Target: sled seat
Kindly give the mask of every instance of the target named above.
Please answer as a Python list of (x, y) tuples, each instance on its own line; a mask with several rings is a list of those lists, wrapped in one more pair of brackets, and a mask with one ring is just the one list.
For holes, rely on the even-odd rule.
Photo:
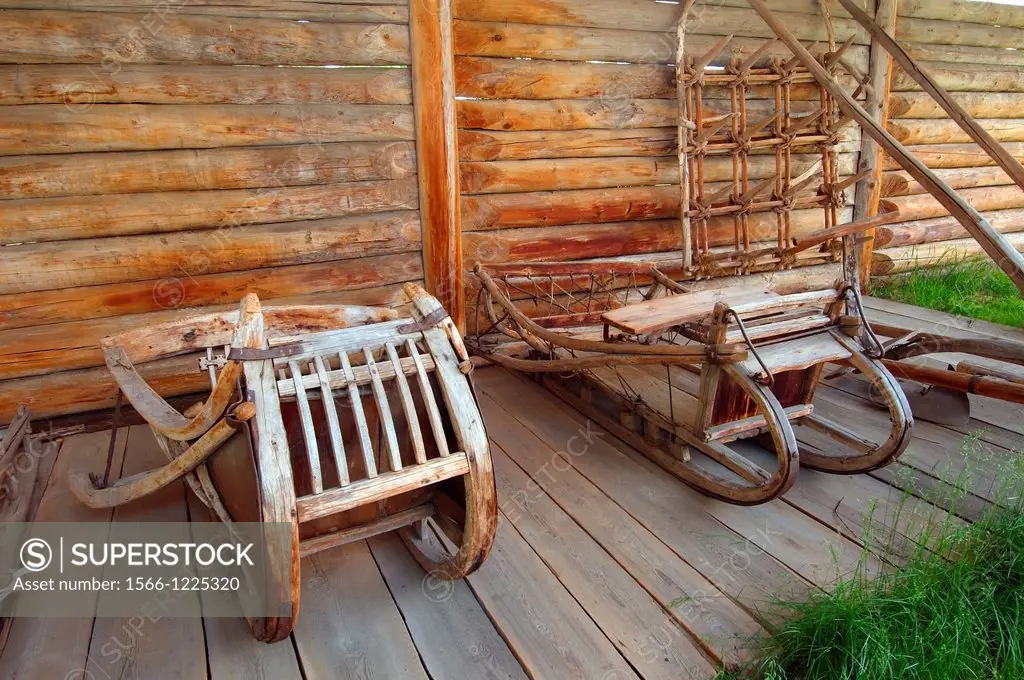
[[(730, 343), (743, 343), (747, 340), (771, 342), (791, 335), (836, 326), (836, 319), (827, 311), (839, 298), (838, 288), (787, 295), (780, 295), (767, 289), (727, 288), (718, 290), (678, 294), (625, 306), (604, 313), (601, 318), (606, 327), (605, 336), (609, 337), (609, 329), (613, 327), (631, 336), (650, 336), (676, 328), (686, 337), (705, 344)], [(736, 314), (724, 319), (725, 331), (723, 336), (721, 325), (715, 321), (716, 311), (729, 309)], [(737, 318), (743, 321), (745, 328), (740, 328)]]
[(727, 288), (718, 290), (681, 294), (629, 305), (606, 312), (602, 316), (602, 322), (631, 335), (647, 335), (692, 322), (697, 322), (712, 315), (717, 304), (725, 302), (731, 305), (744, 305), (778, 298), (778, 295), (766, 289), (734, 291)]

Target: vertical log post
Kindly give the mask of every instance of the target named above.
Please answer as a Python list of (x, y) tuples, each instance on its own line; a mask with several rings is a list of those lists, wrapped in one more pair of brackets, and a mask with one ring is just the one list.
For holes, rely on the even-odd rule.
[(680, 185), (680, 205), (681, 237), (683, 257), (683, 270), (686, 274), (693, 266), (692, 229), (689, 214), (691, 200), (689, 162), (686, 150), (689, 140), (689, 131), (693, 125), (688, 126), (689, 81), (686, 71), (685, 40), (688, 18), (695, 0), (684, 0), (676, 27), (677, 39), (675, 69), (678, 114), (677, 136)]
[(421, 217), (425, 282), (427, 290), (440, 300), (456, 324), (462, 329), (465, 323), (459, 177), (457, 151), (452, 18), (451, 0), (410, 0), (411, 64), (415, 118), (420, 211)]
[[(869, 179), (859, 184), (856, 191), (854, 211), (854, 221), (877, 216), (881, 198), (883, 164), (881, 148), (871, 135), (863, 135), (860, 153), (860, 171), (871, 171)], [(870, 87), (864, 109), (885, 128), (888, 123), (893, 62), (886, 48), (873, 40), (870, 51), (869, 82)], [(858, 250), (860, 281), (865, 288), (870, 281), (875, 229), (865, 233), (862, 243)], [(876, 22), (891, 35), (895, 34), (897, 18), (898, 0), (877, 0)]]

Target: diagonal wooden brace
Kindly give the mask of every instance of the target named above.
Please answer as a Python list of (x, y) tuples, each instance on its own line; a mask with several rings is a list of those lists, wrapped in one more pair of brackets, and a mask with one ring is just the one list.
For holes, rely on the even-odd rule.
[[(1024, 293), (1024, 256), (972, 206), (914, 155), (865, 110), (825, 68), (808, 51), (763, 0), (748, 0), (750, 5), (805, 66), (826, 91), (834, 98), (841, 109), (860, 124), (864, 132), (873, 139), (938, 201), (979, 243), (985, 251), (1010, 278), (1019, 289)], [(856, 18), (858, 9), (852, 3), (844, 1), (844, 5)], [(876, 38), (888, 45), (881, 30)], [(908, 65), (918, 70), (915, 63), (908, 57)], [(866, 16), (860, 11), (862, 20)]]

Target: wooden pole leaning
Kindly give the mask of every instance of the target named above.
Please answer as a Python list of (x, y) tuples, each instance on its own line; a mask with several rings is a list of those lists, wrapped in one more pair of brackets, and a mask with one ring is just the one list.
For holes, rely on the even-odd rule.
[(1024, 257), (975, 209), (916, 157), (871, 116), (811, 54), (782, 22), (763, 0), (748, 0), (752, 7), (811, 73), (814, 77), (835, 99), (843, 111), (852, 118), (895, 160), (949, 211), (979, 243), (985, 251), (1010, 278), (1019, 289), (1024, 293)]
[(870, 33), (873, 39), (889, 53), (906, 73), (928, 93), (961, 129), (968, 134), (975, 143), (1010, 176), (1020, 188), (1024, 190), (1024, 166), (1010, 153), (963, 108), (955, 99), (930, 76), (922, 70), (901, 45), (881, 26), (851, 0), (838, 0), (856, 20)]

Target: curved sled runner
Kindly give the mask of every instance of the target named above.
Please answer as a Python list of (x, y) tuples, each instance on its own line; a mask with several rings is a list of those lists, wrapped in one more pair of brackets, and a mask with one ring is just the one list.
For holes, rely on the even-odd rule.
[[(507, 368), (540, 375), (545, 385), (688, 484), (717, 499), (741, 505), (757, 505), (781, 496), (795, 483), (800, 465), (833, 473), (856, 474), (887, 465), (907, 448), (913, 423), (908, 404), (896, 380), (861, 343), (861, 337), (876, 341), (864, 319), (857, 290), (848, 286), (783, 296), (764, 289), (742, 288), (690, 292), (651, 265), (625, 264), (599, 267), (580, 263), (475, 267), (480, 289), (474, 349)], [(889, 408), (892, 427), (887, 441), (873, 443), (815, 412), (813, 399), (827, 362), (850, 366), (870, 376)], [(798, 423), (825, 434), (835, 445), (801, 451), (793, 429)], [(742, 442), (763, 435), (764, 450)], [(534, 312), (532, 319), (520, 306)]]
[[(204, 315), (103, 339), (107, 365), (126, 397), (150, 425), (169, 461), (166, 466), (104, 487), (84, 472), (71, 472), (71, 487), (78, 499), (92, 507), (113, 507), (139, 499), (181, 478), (223, 522), (263, 523), (269, 577), (257, 585), (274, 615), (248, 619), (255, 637), (269, 643), (289, 636), (300, 608), (300, 557), (396, 529), (422, 567), (441, 578), (459, 579), (479, 568), (492, 547), (497, 517), (496, 495), (487, 437), (469, 377), (470, 359), (458, 331), (438, 301), (411, 283), (405, 288), (414, 305), (411, 319), (388, 309), (344, 306), (262, 308), (255, 294), (245, 297), (238, 312)], [(195, 351), (206, 352), (196, 369), (210, 372), (212, 392), (206, 400), (179, 414), (137, 373), (136, 364)], [(290, 536), (282, 541), (280, 523), (291, 527)], [(431, 539), (430, 527), (444, 536), (445, 542)]]

